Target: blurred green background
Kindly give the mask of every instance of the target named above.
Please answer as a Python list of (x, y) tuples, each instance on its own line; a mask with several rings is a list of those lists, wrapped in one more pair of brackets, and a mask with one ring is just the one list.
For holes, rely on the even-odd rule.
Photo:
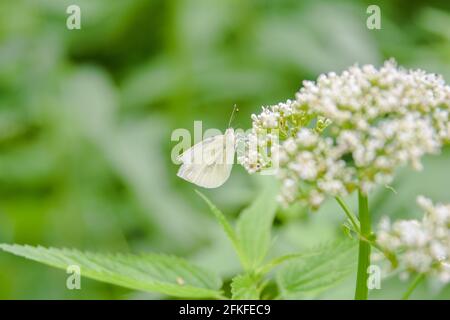
[[(27, 0), (1, 0), (0, 5), (0, 242), (66, 247), (113, 252), (163, 252), (177, 254), (217, 270), (227, 278), (240, 270), (230, 245), (204, 204), (194, 193), (194, 186), (176, 177), (177, 166), (171, 162), (171, 132), (178, 127), (193, 130), (193, 120), (202, 120), (204, 128), (225, 128), (233, 105), (238, 104), (240, 111), (235, 127), (248, 128), (251, 124), (249, 114), (258, 112), (261, 106), (292, 98), (303, 79), (315, 79), (321, 72), (338, 71), (356, 62), (380, 65), (386, 58), (395, 57), (402, 66), (423, 68), (441, 74), (450, 82), (450, 1), (396, 1), (200, 0)], [(66, 273), (0, 252), (0, 299), (100, 299), (163, 298), (156, 295), (139, 293), (82, 278), (82, 290), (66, 290)], [(400, 171), (394, 186), (397, 193), (381, 187), (370, 201), (376, 220), (384, 213), (398, 218), (418, 216), (414, 202), (415, 196), (422, 192), (437, 201), (450, 201), (450, 151), (445, 149), (441, 156), (426, 158), (424, 172)], [(279, 212), (275, 224), (276, 241), (274, 251), (279, 253), (303, 249), (339, 235), (344, 217), (337, 205), (331, 201), (314, 214), (298, 207)], [(223, 187), (205, 192), (231, 219), (252, 200), (260, 184), (259, 178), (249, 176), (237, 165), (230, 180)], [(382, 281), (382, 289), (371, 292), (371, 298), (399, 298), (407, 286), (394, 277)], [(450, 299), (450, 288), (430, 280), (419, 287), (414, 297)], [(66, 29), (66, 7), (75, 3), (81, 7), (82, 30)], [(353, 297), (354, 279), (349, 279), (340, 286), (318, 297), (349, 299)], [(375, 3), (381, 7), (382, 30), (368, 30), (366, 7)]]

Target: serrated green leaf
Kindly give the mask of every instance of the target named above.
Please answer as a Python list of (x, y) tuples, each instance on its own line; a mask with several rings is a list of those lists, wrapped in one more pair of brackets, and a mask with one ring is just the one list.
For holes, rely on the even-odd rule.
[(240, 215), (237, 224), (237, 237), (239, 245), (245, 258), (246, 266), (249, 269), (255, 269), (260, 266), (264, 259), (271, 243), (271, 229), (277, 206), (276, 197), (276, 187), (272, 184), (266, 187), (250, 206), (243, 211)]
[(220, 298), (221, 294), (220, 290), (221, 284), (219, 277), (209, 271), (191, 264), (183, 259), (171, 256), (155, 254), (134, 255), (130, 254), (102, 254), (87, 252), (81, 252), (77, 250), (36, 247), (25, 245), (18, 245), (0, 244), (0, 248), (7, 252), (65, 270), (71, 265), (76, 265), (80, 267), (82, 276), (109, 283), (141, 291), (156, 292), (176, 297), (203, 298)]
[(260, 297), (260, 291), (258, 287), (258, 277), (251, 274), (246, 274), (242, 275), (239, 275), (232, 279), (231, 286), (232, 299), (239, 300), (258, 300)]
[(320, 246), (311, 251), (317, 253), (309, 258), (302, 258), (294, 259), (284, 267), (280, 269), (277, 275), (277, 281), (281, 293), (284, 298), (298, 298), (302, 296), (314, 296), (327, 289), (336, 285), (351, 273), (356, 270), (356, 242), (347, 239)]

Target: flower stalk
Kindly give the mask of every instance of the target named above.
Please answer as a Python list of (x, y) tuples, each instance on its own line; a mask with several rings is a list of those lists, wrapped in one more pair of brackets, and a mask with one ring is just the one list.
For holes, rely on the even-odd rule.
[(348, 207), (341, 197), (337, 196), (335, 198), (338, 203), (343, 210), (353, 227), (355, 232), (359, 233), (358, 234), (358, 236), (361, 236), (360, 231), (359, 223), (357, 219)]
[(424, 273), (420, 273), (412, 282), (411, 284), (405, 293), (402, 298), (404, 300), (408, 300), (410, 296), (412, 293), (421, 282), (425, 279), (425, 275)]
[[(370, 259), (371, 245), (366, 241), (360, 238), (359, 243), (358, 265), (357, 276), (357, 280), (355, 294), (355, 300), (367, 300), (368, 296), (368, 288), (367, 283), (368, 275), (367, 270), (370, 264)], [(371, 236), (371, 221), (370, 214), (368, 206), (368, 200), (367, 196), (359, 189), (358, 198), (359, 209), (360, 231), (362, 236), (367, 239)]]

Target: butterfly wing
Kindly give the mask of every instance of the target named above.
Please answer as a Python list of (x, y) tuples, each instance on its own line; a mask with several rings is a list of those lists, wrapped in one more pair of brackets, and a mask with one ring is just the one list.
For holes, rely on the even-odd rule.
[(234, 133), (230, 129), (223, 135), (219, 135), (206, 139), (190, 148), (179, 157), (182, 164), (177, 174), (180, 177), (190, 182), (205, 188), (216, 188), (222, 185), (230, 176), (234, 158)]

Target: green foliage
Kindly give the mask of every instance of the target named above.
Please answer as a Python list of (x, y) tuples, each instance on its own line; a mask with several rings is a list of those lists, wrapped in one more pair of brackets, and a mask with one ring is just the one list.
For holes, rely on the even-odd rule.
[[(198, 191), (199, 196), (206, 202), (233, 244), (238, 255), (242, 260), (244, 268), (251, 270), (233, 277), (231, 284), (231, 299), (259, 299), (265, 276), (273, 269), (286, 262), (290, 262), (278, 272), (278, 281), (282, 294), (287, 297), (300, 293), (319, 292), (333, 285), (348, 274), (352, 259), (351, 255), (353, 244), (347, 241), (322, 246), (308, 252), (280, 256), (266, 264), (262, 264), (270, 246), (271, 240), (270, 233), (277, 205), (274, 199), (274, 185), (268, 185), (247, 209), (243, 210), (237, 223), (238, 238), (235, 231), (221, 211), (204, 195)], [(58, 268), (65, 269), (72, 264), (81, 267), (81, 275), (97, 280), (141, 291), (154, 292), (176, 297), (201, 298), (222, 298), (220, 278), (212, 272), (195, 266), (184, 260), (173, 256), (150, 254), (135, 255), (127, 254), (100, 254), (75, 250), (1, 244), (0, 248), (7, 252)]]
[(277, 191), (273, 183), (265, 188), (250, 206), (243, 211), (240, 215), (236, 226), (239, 245), (245, 257), (248, 268), (254, 269), (260, 266), (264, 259), (271, 244), (271, 229), (277, 206), (276, 197)]
[(277, 206), (275, 197), (276, 191), (272, 184), (267, 186), (254, 201), (249, 207), (242, 211), (237, 222), (236, 231), (231, 226), (222, 212), (204, 195), (197, 191), (197, 192), (208, 205), (231, 241), (245, 269), (254, 270), (260, 266), (266, 255), (271, 243), (271, 229)]
[[(240, 272), (236, 263), (225, 254), (220, 230), (192, 192), (193, 186), (176, 177), (177, 166), (171, 162), (171, 131), (176, 128), (192, 129), (192, 120), (203, 120), (203, 128), (223, 128), (235, 102), (241, 110), (233, 126), (247, 129), (250, 125), (250, 114), (258, 112), (260, 106), (291, 98), (304, 79), (315, 79), (321, 72), (338, 71), (356, 62), (379, 64), (384, 58), (395, 57), (400, 64), (443, 74), (450, 82), (449, 18), (443, 0), (410, 2), (406, 11), (402, 1), (382, 1), (382, 30), (368, 30), (365, 25), (367, 3), (351, 0), (343, 2), (325, 0), (303, 1), (284, 0), (274, 1), (197, 0), (193, 1), (138, 0), (117, 1), (77, 0), (82, 10), (82, 30), (66, 30), (66, 8), (72, 1), (35, 0), (31, 1), (1, 0), (0, 9), (0, 242), (77, 248), (99, 252), (139, 252), (143, 250), (175, 253), (218, 271), (227, 282)], [(142, 297), (141, 293), (132, 293), (95, 281), (83, 282), (83, 290), (66, 290), (60, 273), (48, 271), (38, 264), (26, 263), (8, 254), (0, 254), (0, 299), (110, 299)], [(425, 193), (436, 200), (448, 202), (449, 149), (437, 157), (425, 158), (423, 172), (400, 176), (393, 183), (398, 195), (383, 187), (371, 202), (375, 224), (382, 213), (394, 218), (413, 218), (415, 194)], [(267, 271), (300, 255), (304, 249), (334, 237), (343, 217), (334, 203), (313, 215), (304, 215), (305, 208), (293, 208), (291, 216), (278, 222), (271, 232), (278, 236), (270, 256), (275, 258), (272, 262), (256, 269)], [(230, 179), (223, 187), (207, 194), (228, 215), (229, 225), (238, 226), (233, 218), (243, 208), (250, 205), (256, 194), (256, 182), (236, 165)], [(382, 289), (371, 292), (374, 298), (397, 298), (404, 290), (404, 283), (386, 278)], [(415, 293), (417, 298), (450, 298), (450, 286), (436, 291), (424, 287)], [(252, 249), (253, 240), (240, 236), (236, 228), (236, 242), (249, 240), (246, 250), (257, 262), (266, 250)], [(294, 252), (288, 259), (274, 256), (278, 252)]]
[(315, 296), (327, 289), (336, 285), (347, 276), (356, 270), (356, 243), (347, 239), (320, 246), (312, 250), (313, 256), (306, 258), (300, 257), (291, 261), (284, 267), (280, 269), (277, 275), (277, 281), (283, 298), (298, 298), (306, 296)]
[(260, 297), (260, 290), (258, 287), (258, 281), (259, 281), (258, 277), (252, 274), (248, 273), (248, 274), (239, 275), (232, 279), (231, 287), (232, 299), (241, 300), (258, 300)]
[(241, 251), (239, 243), (234, 230), (233, 228), (228, 221), (223, 213), (207, 198), (204, 194), (197, 190), (196, 189), (196, 193), (205, 201), (216, 218), (232, 243), (236, 252), (240, 255)]
[[(82, 252), (72, 249), (61, 249), (16, 245), (1, 244), (0, 248), (6, 252), (64, 270), (69, 266), (76, 265), (80, 267), (82, 276), (140, 291), (155, 292), (175, 297), (190, 298), (223, 298), (220, 278), (212, 272), (191, 264), (185, 260), (176, 257), (158, 254), (143, 254), (139, 255), (123, 254), (101, 254), (89, 252)], [(341, 241), (318, 247), (303, 254), (297, 254), (289, 256), (281, 256), (278, 263), (271, 265), (271, 269), (286, 261), (291, 261), (278, 271), (277, 281), (284, 298), (297, 297), (301, 294), (317, 294), (335, 285), (349, 274), (354, 268), (354, 243), (349, 241)], [(231, 299), (245, 299), (256, 300), (260, 298), (263, 275), (252, 272), (236, 275), (231, 281)]]
[(270, 186), (263, 190), (250, 206), (241, 213), (237, 223), (237, 240), (235, 232), (221, 211), (205, 196), (199, 192), (198, 193), (207, 203), (228, 236), (233, 243), (239, 256), (244, 258), (243, 263), (244, 267), (248, 267), (251, 271), (232, 278), (231, 289), (233, 299), (259, 299), (261, 291), (260, 289), (262, 277), (278, 266), (286, 262), (286, 266), (282, 267), (277, 274), (277, 281), (283, 297), (288, 298), (297, 297), (301, 295), (316, 295), (337, 284), (355, 270), (356, 262), (355, 241), (347, 240), (341, 240), (323, 245), (305, 252), (286, 255), (276, 258), (263, 266), (262, 263), (271, 243), (270, 229), (271, 230), (276, 208), (276, 203), (273, 199), (274, 187)]
[(151, 292), (156, 292), (176, 297), (205, 298), (217, 298), (221, 296), (221, 281), (218, 276), (207, 270), (197, 267), (182, 259), (166, 255), (152, 254), (133, 255), (129, 254), (100, 254), (67, 249), (61, 249), (15, 245), (1, 244), (0, 248), (8, 252), (64, 270), (69, 266), (76, 265), (80, 267), (82, 276), (136, 290)]

